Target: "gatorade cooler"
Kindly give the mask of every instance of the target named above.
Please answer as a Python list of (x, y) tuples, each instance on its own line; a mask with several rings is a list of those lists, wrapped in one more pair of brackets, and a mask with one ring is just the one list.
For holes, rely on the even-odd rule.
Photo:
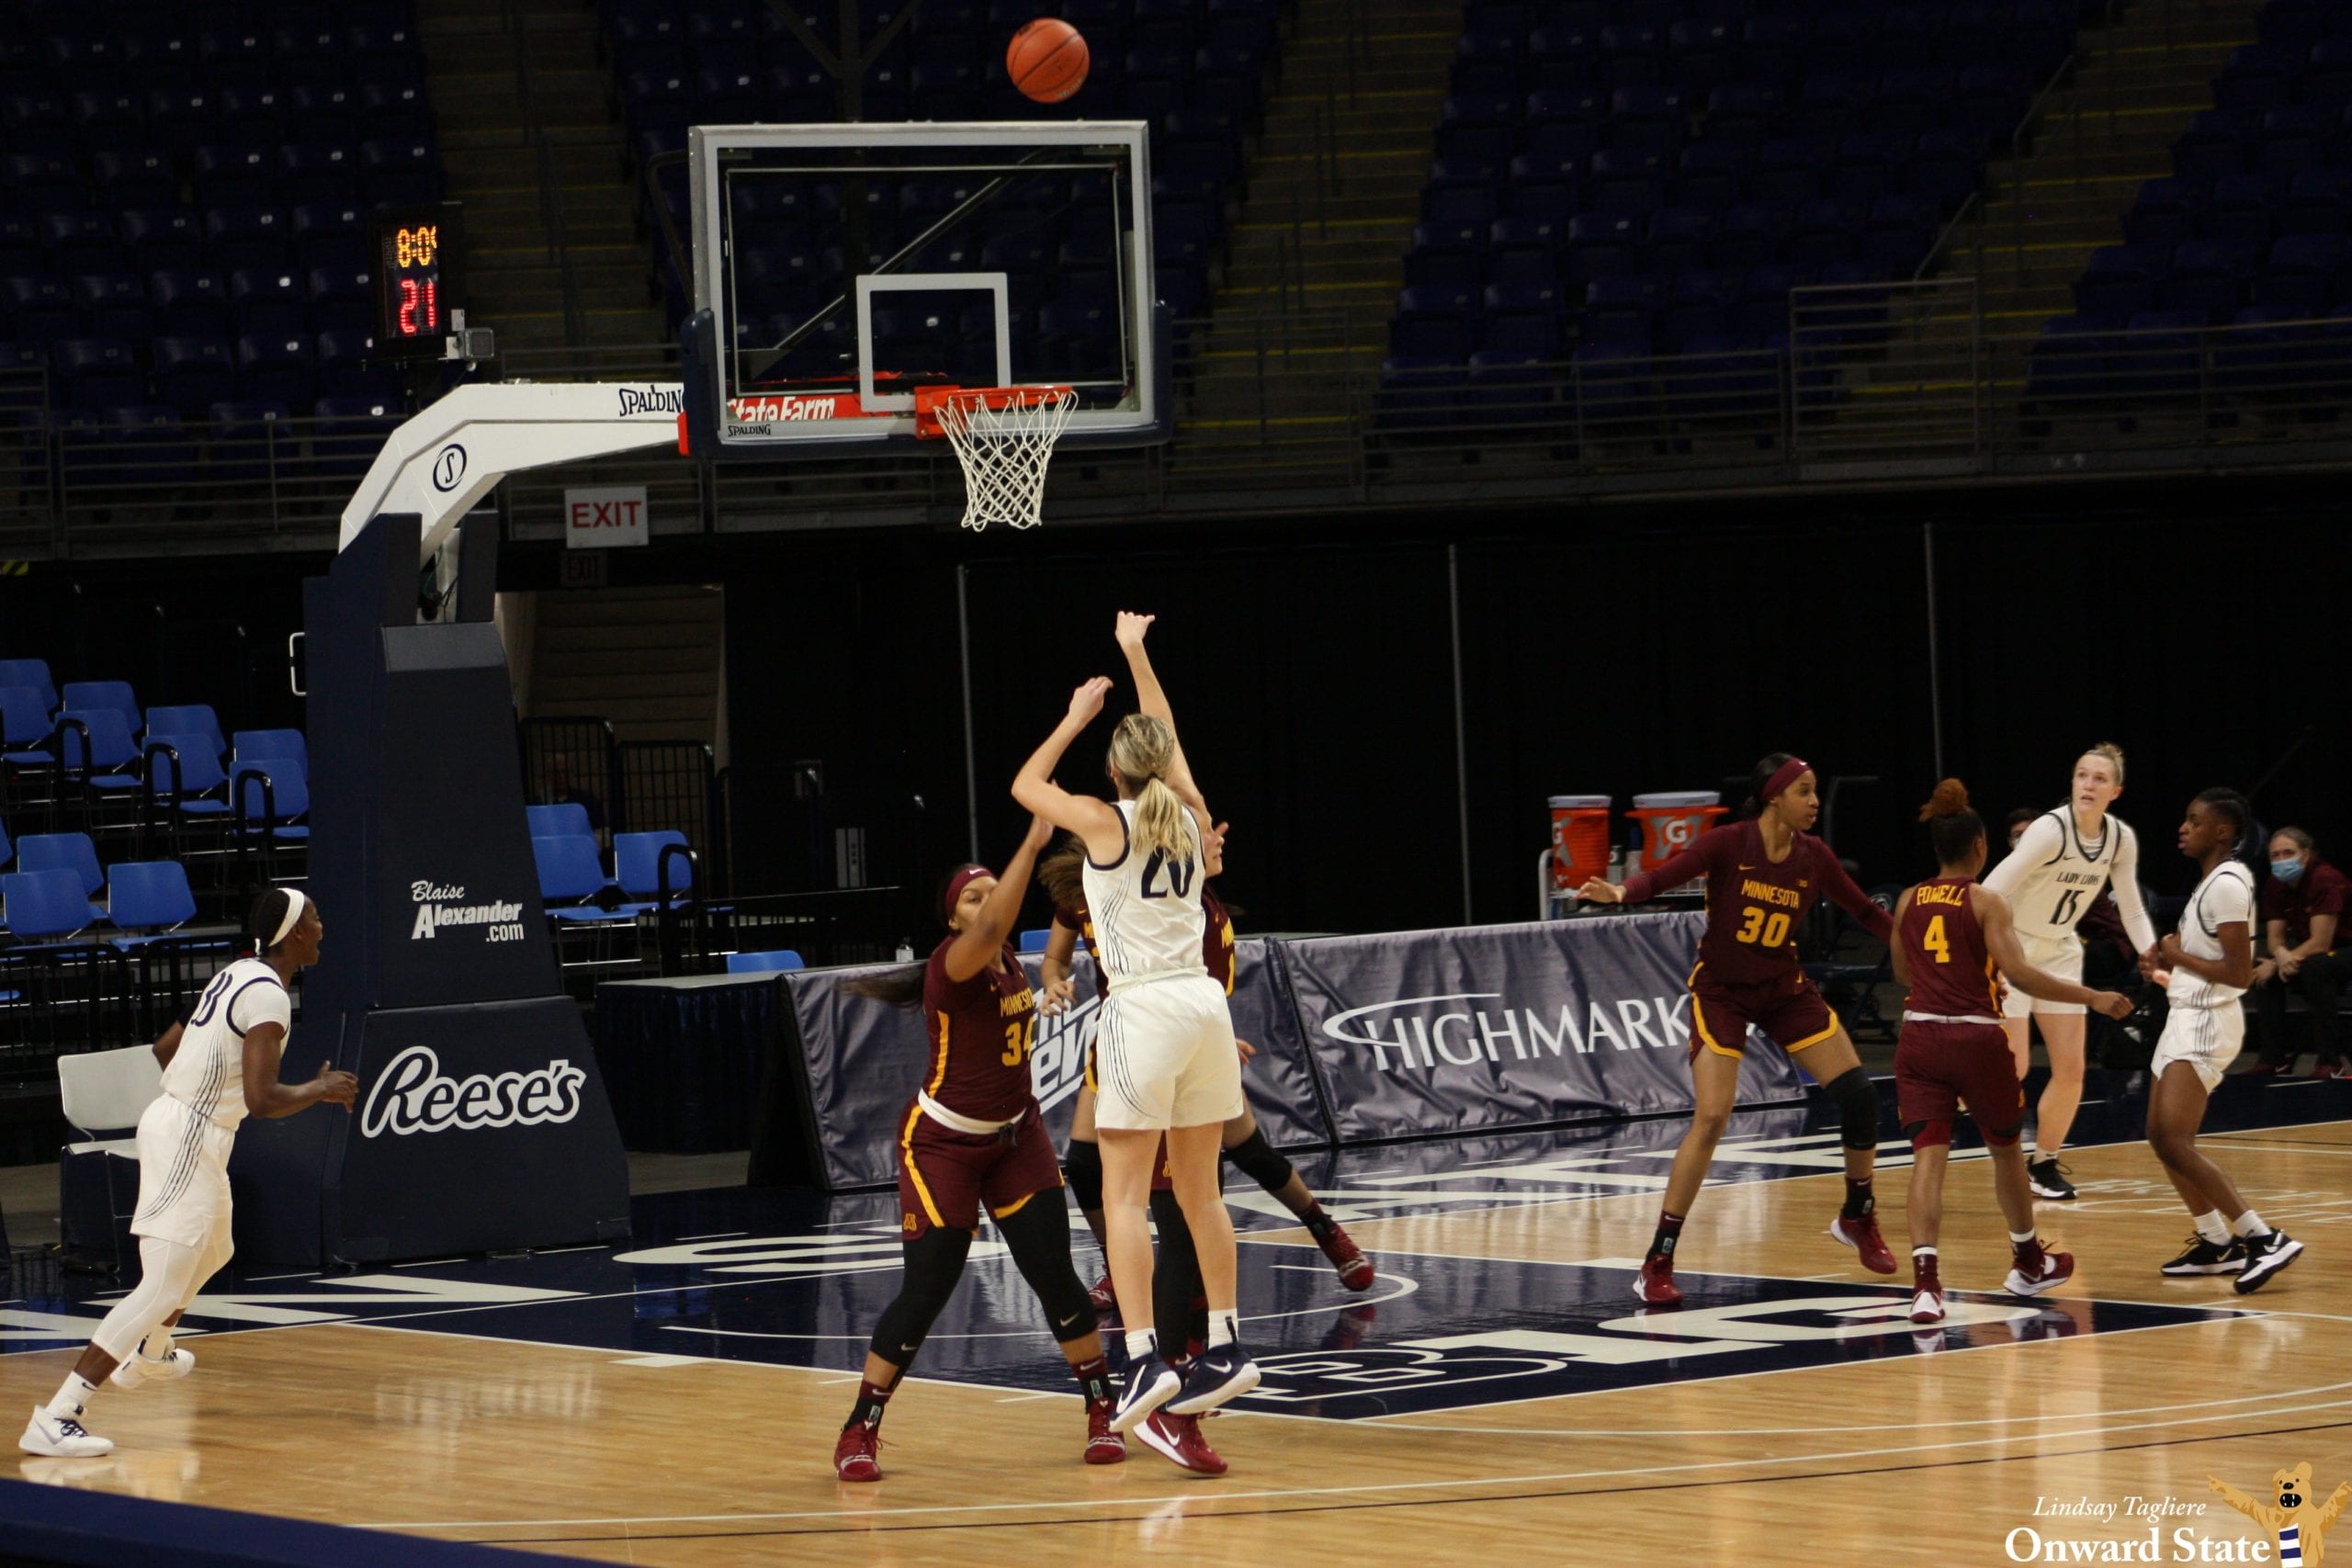
[(1606, 874), (1610, 852), (1609, 829), (1611, 797), (1605, 795), (1571, 795), (1548, 797), (1552, 821), (1552, 886), (1556, 892), (1567, 892), (1581, 887), (1586, 880)]
[(1643, 869), (1653, 868), (1684, 848), (1725, 812), (1717, 791), (1646, 793), (1634, 796), (1634, 809), (1628, 814), (1642, 826), (1642, 849), (1639, 863)]

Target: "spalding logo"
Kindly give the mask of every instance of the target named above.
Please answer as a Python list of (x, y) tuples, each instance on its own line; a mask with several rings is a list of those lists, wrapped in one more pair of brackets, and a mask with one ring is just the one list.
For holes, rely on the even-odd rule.
[(534, 1071), (473, 1075), (460, 1080), (443, 1076), (435, 1052), (419, 1044), (401, 1051), (377, 1077), (362, 1111), (361, 1131), (364, 1137), (558, 1123), (570, 1121), (578, 1113), (586, 1074), (561, 1058)]

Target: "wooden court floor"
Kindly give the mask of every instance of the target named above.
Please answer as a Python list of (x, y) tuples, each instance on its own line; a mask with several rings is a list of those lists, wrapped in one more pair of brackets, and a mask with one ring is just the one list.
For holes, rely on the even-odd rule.
[[(2322, 1497), (2352, 1471), (2352, 1123), (2311, 1122), (2211, 1139), (2258, 1209), (2309, 1244), (2303, 1258), (2264, 1292), (2239, 1299), (2225, 1280), (2168, 1281), (2154, 1272), (2189, 1228), (2144, 1145), (2118, 1143), (2069, 1155), (2082, 1201), (2042, 1208), (2044, 1235), (2077, 1257), (2074, 1283), (2035, 1310), (1981, 1295), (1982, 1319), (1925, 1350), (1881, 1307), (1856, 1313), (1853, 1288), (1880, 1284), (1822, 1234), (1838, 1192), (1834, 1172), (1732, 1184), (1709, 1191), (1684, 1243), (1683, 1273), (1816, 1285), (1869, 1356), (1720, 1374), (1707, 1324), (1667, 1325), (1680, 1347), (1663, 1381), (1361, 1420), (1228, 1414), (1205, 1428), (1233, 1467), (1223, 1479), (1189, 1478), (1139, 1447), (1122, 1467), (1081, 1466), (1075, 1398), (915, 1377), (898, 1395), (885, 1427), (884, 1481), (864, 1487), (835, 1483), (828, 1458), (854, 1381), (838, 1372), (344, 1322), (208, 1334), (190, 1341), (201, 1366), (187, 1383), (98, 1398), (91, 1424), (121, 1445), (109, 1461), (16, 1460), (27, 1480), (671, 1568), (830, 1559), (888, 1563), (1155, 1561), (1248, 1565), (1441, 1553), (1448, 1560), (1785, 1563), (2014, 1562), (2020, 1526), (2049, 1537), (2138, 1541), (2158, 1527), (2166, 1562), (2188, 1544), (2219, 1561), (2268, 1532), (2219, 1505), (2209, 1475), (2259, 1492), (2276, 1469), (2311, 1462)], [(1629, 1192), (1358, 1220), (1354, 1234), (1392, 1269), (1408, 1259), (1427, 1290), (1495, 1266), (1624, 1260), (1645, 1243), (1655, 1194)], [(1996, 1286), (2007, 1265), (1985, 1165), (1956, 1162), (1947, 1195), (1945, 1279), (1956, 1291)], [(50, 1393), (75, 1353), (62, 1347), (0, 1357), (0, 1410), (18, 1412)], [(2050, 1515), (2052, 1500), (2123, 1506), (2126, 1499), (2172, 1499), (2204, 1513), (2088, 1520)], [(1319, 1261), (1295, 1230), (1249, 1234), (1244, 1270)], [(1881, 1180), (1889, 1242), (1905, 1252), (1899, 1168)], [(2133, 1327), (2132, 1305), (2199, 1310)], [(1476, 1337), (1476, 1310), (1459, 1309), (1450, 1328)], [(1800, 1307), (1738, 1332), (1769, 1335)]]

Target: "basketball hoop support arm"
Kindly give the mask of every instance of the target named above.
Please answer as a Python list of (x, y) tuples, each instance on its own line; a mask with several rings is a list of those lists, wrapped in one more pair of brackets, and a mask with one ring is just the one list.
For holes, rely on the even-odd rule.
[(430, 563), (461, 519), (510, 473), (679, 443), (684, 387), (673, 383), (472, 384), (459, 387), (412, 417), (392, 433), (342, 513), (337, 550), (345, 549), (379, 513), (415, 513), (421, 515), (420, 565)]

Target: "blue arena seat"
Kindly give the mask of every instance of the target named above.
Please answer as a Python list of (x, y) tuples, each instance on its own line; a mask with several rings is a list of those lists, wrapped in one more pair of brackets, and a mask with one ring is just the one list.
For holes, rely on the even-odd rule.
[(801, 953), (792, 950), (773, 950), (759, 952), (740, 952), (729, 954), (725, 963), (729, 974), (747, 974), (798, 971), (807, 967)]

